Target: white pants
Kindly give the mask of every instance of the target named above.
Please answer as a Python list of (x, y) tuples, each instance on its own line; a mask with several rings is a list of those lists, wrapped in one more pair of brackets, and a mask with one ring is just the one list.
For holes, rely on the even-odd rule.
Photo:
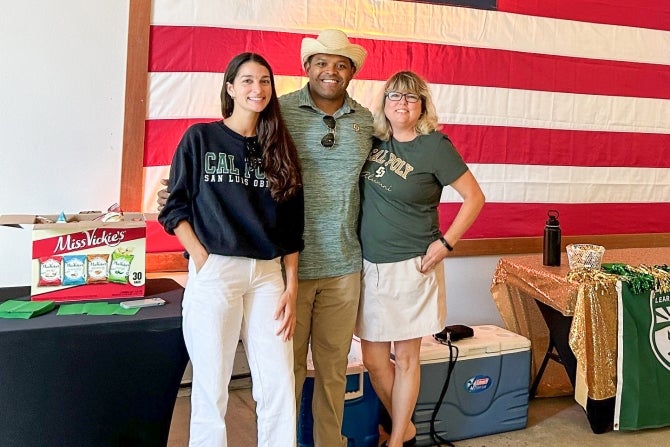
[(200, 271), (196, 273), (193, 262), (189, 261), (189, 274), (183, 301), (183, 331), (186, 345), (193, 367), (193, 376), (191, 400), (190, 446), (227, 447), (225, 416), (228, 400), (228, 387), (233, 368), (233, 363), (240, 334), (245, 347), (253, 382), (252, 395), (256, 402), (258, 447), (294, 447), (296, 443), (296, 415), (293, 367), (293, 342), (284, 342), (281, 335), (276, 335), (280, 322), (273, 318), (277, 302), (285, 288), (279, 259), (266, 261), (246, 258), (210, 255)]

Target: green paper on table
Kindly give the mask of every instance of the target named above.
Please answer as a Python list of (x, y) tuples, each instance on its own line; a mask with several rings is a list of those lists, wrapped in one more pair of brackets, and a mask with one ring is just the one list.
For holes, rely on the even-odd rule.
[(61, 316), (64, 315), (80, 315), (84, 314), (100, 316), (113, 315), (135, 315), (140, 310), (139, 308), (129, 309), (122, 308), (119, 304), (112, 304), (105, 302), (98, 302), (96, 303), (80, 303), (61, 305), (59, 308), (57, 315)]
[(0, 304), (0, 318), (15, 319), (27, 319), (48, 313), (55, 308), (55, 301), (32, 301), (8, 300)]

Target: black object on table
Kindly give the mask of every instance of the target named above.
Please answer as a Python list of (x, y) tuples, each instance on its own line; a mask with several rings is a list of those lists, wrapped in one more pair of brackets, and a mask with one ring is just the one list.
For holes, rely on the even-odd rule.
[[(174, 405), (188, 359), (182, 333), (181, 305), (183, 288), (171, 279), (147, 280), (145, 297), (163, 297), (167, 305), (141, 309), (135, 316), (91, 316), (85, 315), (57, 316), (56, 311), (28, 320), (0, 320), (0, 446), (5, 447), (45, 447), (54, 446), (101, 447), (166, 446)], [(10, 299), (29, 299), (30, 287), (0, 288), (0, 302)], [(103, 300), (111, 303), (126, 300)]]

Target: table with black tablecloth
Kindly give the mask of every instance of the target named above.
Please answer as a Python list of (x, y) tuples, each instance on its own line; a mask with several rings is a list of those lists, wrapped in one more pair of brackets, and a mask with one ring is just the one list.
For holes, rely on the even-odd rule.
[[(0, 446), (5, 447), (85, 446), (97, 447), (110, 446), (166, 446), (176, 398), (188, 359), (181, 328), (181, 307), (183, 288), (171, 279), (153, 279), (146, 282), (146, 297), (162, 297), (167, 302), (164, 306), (143, 308), (134, 316), (96, 316), (82, 315), (58, 316), (55, 310), (48, 314), (27, 320), (0, 319)], [(0, 288), (0, 302), (12, 299), (29, 299), (30, 287)], [(109, 304), (124, 301), (108, 299)]]

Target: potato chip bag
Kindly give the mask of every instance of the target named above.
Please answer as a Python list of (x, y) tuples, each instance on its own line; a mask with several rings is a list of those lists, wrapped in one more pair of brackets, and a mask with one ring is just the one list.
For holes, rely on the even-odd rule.
[(63, 269), (63, 275), (62, 284), (70, 286), (86, 284), (86, 255), (63, 255), (62, 259)]
[(112, 253), (111, 258), (110, 269), (108, 278), (110, 282), (125, 284), (128, 284), (128, 281), (130, 273), (130, 268), (134, 255), (123, 252), (116, 251)]
[(38, 286), (59, 286), (62, 282), (62, 268), (61, 264), (62, 258), (61, 256), (48, 256), (39, 258), (39, 275)]
[(108, 266), (109, 254), (89, 254), (87, 257), (87, 277), (86, 284), (100, 283), (104, 283), (108, 282), (108, 273), (109, 271)]

